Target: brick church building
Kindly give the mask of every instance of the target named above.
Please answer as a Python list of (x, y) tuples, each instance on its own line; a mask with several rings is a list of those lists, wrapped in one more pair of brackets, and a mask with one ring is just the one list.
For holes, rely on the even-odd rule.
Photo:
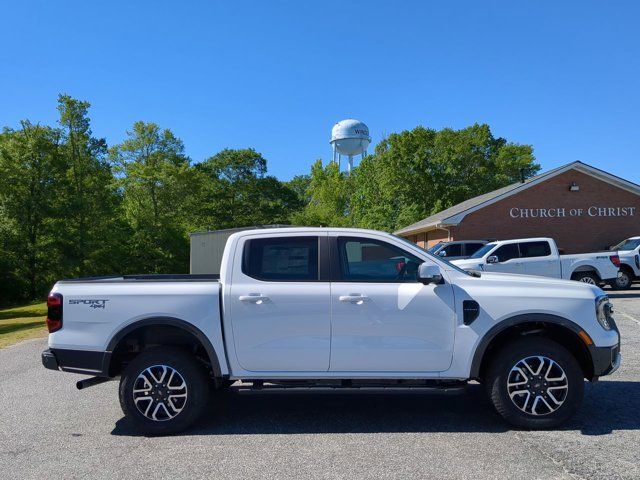
[(395, 233), (427, 248), (441, 241), (487, 239), (508, 239), (545, 236), (553, 238), (564, 253), (578, 253), (601, 250), (615, 244), (628, 237), (640, 235), (640, 186), (589, 165), (576, 161), (531, 178), (470, 199), (406, 227)]

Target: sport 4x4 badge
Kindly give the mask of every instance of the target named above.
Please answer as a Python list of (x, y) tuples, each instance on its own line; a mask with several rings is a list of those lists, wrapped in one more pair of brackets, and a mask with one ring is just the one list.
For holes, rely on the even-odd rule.
[(110, 300), (104, 299), (70, 299), (69, 302), (70, 305), (81, 305), (79, 304), (87, 305), (91, 308), (96, 309), (100, 308), (101, 309), (105, 309), (106, 303)]

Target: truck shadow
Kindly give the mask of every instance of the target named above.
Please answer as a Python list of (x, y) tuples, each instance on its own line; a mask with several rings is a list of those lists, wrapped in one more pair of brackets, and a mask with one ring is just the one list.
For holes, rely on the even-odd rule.
[(607, 295), (612, 299), (621, 298), (640, 298), (640, 284), (636, 283), (630, 289), (626, 290), (615, 290), (610, 287), (606, 287), (604, 290)]
[(624, 292), (606, 291), (605, 293), (613, 300), (620, 298), (628, 299), (631, 298), (640, 298), (640, 291), (638, 292), (632, 292), (628, 291)]
[[(460, 393), (331, 393), (268, 393), (262, 392), (240, 393), (236, 386), (215, 397), (211, 404), (210, 412), (183, 435), (303, 434), (326, 433), (504, 432), (511, 429), (491, 407), (481, 385), (470, 385)], [(594, 385), (586, 384), (584, 403), (579, 413), (562, 430), (578, 430), (584, 435), (604, 435), (616, 430), (640, 430), (640, 382), (604, 381)], [(116, 423), (112, 435), (137, 436), (136, 428), (124, 417)]]

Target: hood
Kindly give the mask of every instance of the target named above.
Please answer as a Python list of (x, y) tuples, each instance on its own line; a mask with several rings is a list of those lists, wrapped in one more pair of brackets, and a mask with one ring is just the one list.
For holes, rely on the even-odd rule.
[(468, 258), (466, 259), (451, 260), (451, 263), (459, 267), (466, 270), (474, 270), (483, 271), (483, 267), (484, 263), (483, 259), (479, 258), (472, 259)]
[(573, 289), (574, 291), (591, 292), (595, 297), (606, 294), (599, 287), (576, 281), (547, 277), (528, 275), (492, 272), (483, 272), (481, 274), (481, 279), (492, 282), (503, 282), (516, 287), (520, 286), (524, 288), (537, 286), (554, 287), (565, 289)]

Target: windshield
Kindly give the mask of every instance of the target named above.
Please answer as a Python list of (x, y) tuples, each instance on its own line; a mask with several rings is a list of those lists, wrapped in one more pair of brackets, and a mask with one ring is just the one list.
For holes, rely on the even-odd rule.
[[(390, 234), (396, 238), (402, 241), (402, 242), (420, 250), (427, 254), (427, 256), (433, 258), (437, 258), (430, 251), (425, 249), (421, 247), (415, 243), (410, 241), (405, 238), (398, 236), (394, 234)], [(463, 269), (458, 266), (453, 264), (444, 258), (442, 257), (437, 257), (438, 261), (443, 262), (453, 269), (457, 271), (465, 274), (471, 276), (478, 276), (471, 273)]]
[(640, 246), (640, 238), (635, 238), (637, 239), (627, 239), (623, 241), (617, 245), (611, 247), (611, 250), (633, 250)]
[(468, 258), (481, 258), (488, 252), (496, 246), (496, 243), (488, 243), (478, 250), (472, 255)]

